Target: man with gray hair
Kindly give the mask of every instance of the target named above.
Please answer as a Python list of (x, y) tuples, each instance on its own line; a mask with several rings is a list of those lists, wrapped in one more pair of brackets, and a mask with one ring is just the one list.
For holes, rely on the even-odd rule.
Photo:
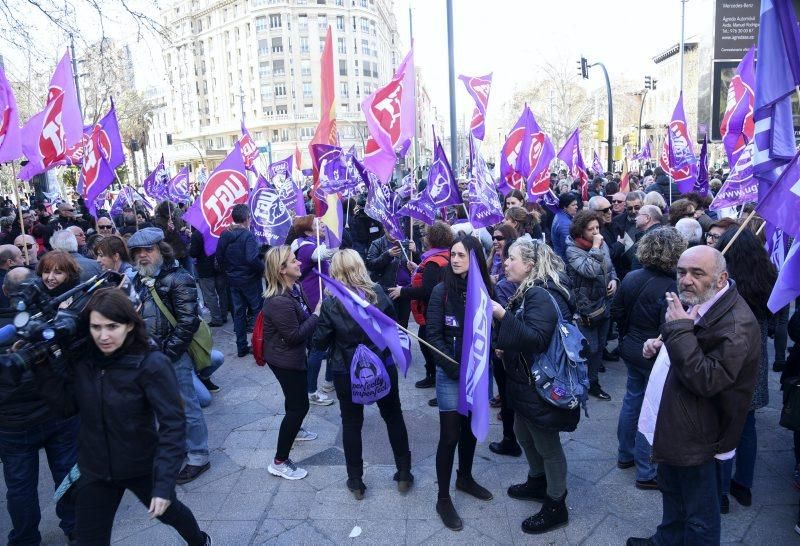
[(702, 244), (702, 236), (703, 230), (701, 224), (695, 218), (682, 218), (676, 223), (675, 227), (687, 242), (688, 246), (690, 247)]
[(627, 546), (645, 546), (653, 544), (720, 544), (720, 504), (717, 481), (717, 460), (724, 461), (733, 458), (741, 436), (755, 387), (761, 352), (761, 337), (759, 325), (748, 304), (739, 294), (734, 281), (728, 277), (725, 260), (719, 250), (701, 245), (686, 250), (679, 259), (677, 266), (678, 293), (667, 292), (665, 320), (660, 329), (662, 338), (649, 338), (644, 344), (642, 354), (645, 359), (656, 358), (647, 387), (638, 429), (653, 446), (652, 460), (659, 464), (657, 481), (662, 494), (662, 521), (653, 537), (647, 538), (628, 538)]
[[(0, 245), (0, 283), (2, 283), (9, 270), (14, 267), (24, 265), (24, 258), (20, 249), (13, 245), (9, 244)], [(10, 304), (8, 298), (5, 294), (0, 294), (0, 308), (7, 308)]]
[(636, 223), (638, 214), (643, 205), (645, 195), (639, 191), (634, 191), (628, 193), (625, 197), (625, 213), (619, 215), (613, 218), (611, 225), (611, 230), (615, 240), (621, 243), (624, 247), (624, 254), (614, 265), (621, 280), (627, 272), (631, 270), (633, 259), (635, 255), (634, 245), (638, 229)]
[(102, 272), (100, 265), (94, 260), (87, 258), (78, 252), (78, 242), (76, 236), (71, 231), (64, 229), (65, 230), (56, 231), (50, 239), (51, 248), (67, 251), (76, 260), (80, 268), (80, 282), (83, 282)]

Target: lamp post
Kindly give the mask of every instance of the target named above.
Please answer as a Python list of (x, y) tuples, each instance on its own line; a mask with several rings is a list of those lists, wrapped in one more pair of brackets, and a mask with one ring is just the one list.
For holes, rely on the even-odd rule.
[(172, 137), (172, 136), (168, 134), (169, 140), (177, 142), (183, 142), (191, 145), (197, 152), (202, 164), (206, 169), (208, 168), (206, 163), (205, 158), (200, 149), (195, 143), (189, 140)]

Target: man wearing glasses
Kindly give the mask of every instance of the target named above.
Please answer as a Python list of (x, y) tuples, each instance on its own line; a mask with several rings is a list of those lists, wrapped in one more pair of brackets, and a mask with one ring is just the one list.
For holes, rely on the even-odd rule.
[(78, 225), (75, 208), (70, 202), (62, 202), (57, 205), (57, 215), (51, 220), (51, 224), (56, 224), (61, 226), (60, 229), (65, 229), (70, 226)]
[[(18, 235), (14, 241), (14, 245), (19, 249), (25, 264), (30, 268), (35, 269), (36, 265), (38, 262), (38, 254), (39, 250), (38, 245), (32, 235)], [(26, 250), (27, 252), (27, 260), (26, 257)]]
[(622, 192), (618, 192), (613, 194), (611, 198), (612, 210), (612, 217), (615, 218), (625, 213), (626, 194)]
[(612, 226), (611, 230), (616, 240), (624, 246), (624, 254), (614, 264), (619, 278), (623, 279), (625, 274), (631, 269), (633, 255), (632, 251), (635, 243), (638, 230), (636, 223), (636, 218), (642, 206), (644, 198), (644, 194), (638, 190), (627, 194), (625, 198), (625, 208), (626, 214), (621, 214), (612, 220)]
[(98, 219), (97, 224), (98, 233), (102, 235), (108, 235), (115, 234), (116, 232), (114, 224), (109, 217), (102, 217)]

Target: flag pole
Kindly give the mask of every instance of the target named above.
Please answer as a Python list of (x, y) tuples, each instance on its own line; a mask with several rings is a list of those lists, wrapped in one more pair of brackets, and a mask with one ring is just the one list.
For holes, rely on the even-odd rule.
[(763, 231), (765, 227), (767, 222), (765, 221), (764, 221), (755, 233), (756, 236), (760, 235), (762, 231)]
[[(315, 216), (316, 247), (317, 259), (317, 272), (322, 273), (321, 263), (320, 240), (320, 235), (319, 216)], [(318, 283), (320, 298), (320, 302), (322, 299), (322, 279), (318, 275)]]
[(416, 339), (422, 344), (423, 344), (443, 358), (454, 364), (459, 365), (459, 363), (452, 358), (445, 354), (440, 351), (429, 343), (407, 329), (398, 323), (397, 327), (408, 335)]
[(446, 0), (446, 7), (447, 29), (448, 46), (449, 98), (451, 150), (451, 164), (454, 169), (458, 170), (457, 154), (457, 137), (455, 80), (454, 57), (454, 34), (453, 11), (453, 0)]
[(17, 215), (19, 219), (20, 226), (23, 237), (23, 251), (25, 255), (25, 261), (28, 266), (30, 264), (27, 242), (25, 242), (25, 231), (24, 222), (21, 215), (21, 205), (19, 192), (17, 182), (17, 177), (14, 160), (10, 161), (12, 173), (12, 182), (15, 196), (17, 203)]
[(724, 256), (736, 240), (743, 230), (745, 229), (756, 213), (755, 207), (742, 223), (737, 230), (734, 235), (721, 252)]

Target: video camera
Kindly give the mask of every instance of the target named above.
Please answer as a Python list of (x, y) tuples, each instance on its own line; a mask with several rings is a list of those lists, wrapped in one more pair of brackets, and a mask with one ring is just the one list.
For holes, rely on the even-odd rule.
[(0, 360), (1, 365), (16, 365), (26, 367), (46, 357), (48, 353), (59, 356), (63, 342), (74, 337), (78, 330), (79, 317), (94, 292), (102, 288), (120, 287), (128, 280), (124, 275), (116, 272), (107, 271), (97, 275), (56, 297), (49, 296), (40, 278), (30, 279), (21, 285), (19, 291), (11, 296), (11, 306), (17, 313), (12, 324), (0, 328), (0, 344), (6, 344), (18, 338), (25, 342), (21, 347), (5, 356), (10, 357), (11, 362)]

